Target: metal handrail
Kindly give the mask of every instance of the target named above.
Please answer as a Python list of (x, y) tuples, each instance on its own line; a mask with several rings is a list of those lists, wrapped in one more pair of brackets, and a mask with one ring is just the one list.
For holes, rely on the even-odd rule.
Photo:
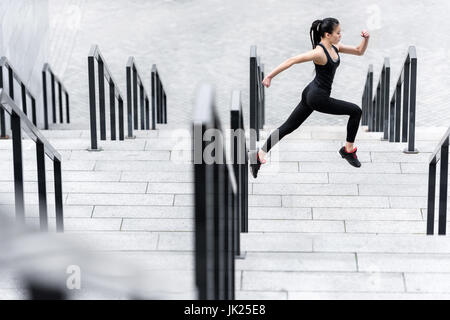
[[(220, 121), (215, 110), (214, 91), (211, 85), (202, 85), (199, 90), (194, 110), (193, 127), (195, 194), (195, 247), (196, 283), (198, 290), (198, 298), (202, 300), (235, 300), (235, 257), (237, 252), (236, 233), (240, 232), (237, 226), (237, 219), (239, 219), (238, 192), (233, 166), (227, 161), (224, 139)], [(212, 143), (214, 144), (215, 155), (212, 164), (203, 157), (205, 149)], [(205, 136), (213, 133), (214, 137), (211, 142), (207, 142)]]
[(369, 115), (372, 114), (372, 109), (373, 105), (372, 102), (373, 80), (373, 66), (374, 65), (370, 64), (366, 76), (366, 80), (364, 86), (363, 94), (362, 99), (362, 115), (361, 124), (365, 126), (369, 124)]
[(383, 139), (388, 140), (389, 107), (388, 98), (389, 100), (390, 80), (390, 62), (389, 58), (385, 57), (378, 82), (375, 91), (375, 95), (372, 95), (373, 91), (373, 64), (369, 65), (369, 69), (366, 78), (365, 87), (363, 95), (363, 103), (362, 107), (363, 111), (362, 121), (362, 125), (368, 125), (368, 132), (384, 132)]
[[(390, 103), (389, 142), (390, 141), (400, 142), (400, 120), (402, 119), (402, 142), (408, 142), (408, 147), (403, 151), (406, 153), (418, 153), (418, 151), (415, 147), (415, 130), (416, 104), (417, 68), (417, 58), (415, 46), (410, 46), (408, 49), (408, 54), (404, 61), (403, 66), (396, 84), (396, 88), (393, 93)], [(402, 86), (403, 88), (403, 100), (402, 97)], [(399, 117), (402, 112), (402, 118)]]
[(116, 140), (116, 128), (115, 105), (115, 99), (118, 99), (119, 127), (119, 140), (124, 140), (124, 123), (123, 100), (123, 96), (118, 85), (118, 82), (115, 81), (97, 45), (92, 45), (88, 58), (89, 91), (90, 121), (91, 145), (91, 150), (99, 150), (97, 143), (96, 103), (95, 82), (95, 59), (98, 63), (99, 110), (100, 120), (100, 140), (106, 140), (105, 98), (105, 89), (104, 84), (105, 78), (109, 85), (110, 99), (110, 108), (111, 140)]
[(48, 104), (47, 81), (47, 73), (50, 73), (51, 87), (52, 115), (52, 119), (53, 123), (57, 123), (56, 112), (56, 96), (55, 81), (58, 85), (59, 112), (59, 122), (62, 123), (64, 122), (63, 118), (63, 97), (62, 99), (63, 92), (65, 97), (66, 115), (66, 122), (70, 124), (70, 112), (69, 95), (68, 91), (59, 77), (57, 77), (48, 63), (45, 63), (42, 70), (43, 99), (44, 113), (44, 128), (47, 129), (49, 128), (48, 112)]
[(427, 234), (430, 235), (434, 234), (435, 199), (436, 179), (436, 167), (439, 160), (441, 164), (440, 171), (440, 180), (439, 203), (439, 209), (438, 232), (439, 235), (446, 235), (447, 213), (448, 181), (449, 146), (450, 134), (450, 126), (448, 129), (434, 151), (429, 160), (428, 194), (427, 219)]
[(56, 221), (57, 231), (61, 232), (64, 230), (63, 217), (63, 210), (62, 187), (61, 165), (62, 157), (51, 145), (32, 122), (28, 118), (26, 114), (22, 111), (4, 89), (0, 89), (0, 108), (8, 113), (11, 118), (11, 124), (13, 148), (15, 200), (16, 217), (20, 222), (24, 223), (25, 219), (24, 192), (23, 169), (22, 146), (22, 128), (36, 144), (39, 204), (39, 213), (41, 230), (48, 230), (47, 198), (46, 185), (45, 154), (53, 161), (54, 167), (55, 203)]
[[(250, 147), (251, 151), (256, 149), (256, 143), (260, 138), (259, 130), (263, 128), (265, 123), (265, 92), (264, 87), (262, 83), (264, 75), (264, 66), (261, 62), (261, 58), (257, 54), (257, 48), (254, 44), (250, 49), (250, 126), (251, 132)], [(255, 139), (254, 134), (256, 134), (256, 141)]]
[(429, 163), (433, 161), (433, 158), (435, 162), (439, 162), (439, 161), (441, 158), (442, 150), (441, 150), (443, 145), (444, 145), (449, 138), (450, 136), (450, 126), (447, 131), (443, 136), (432, 154), (429, 159)]
[[(248, 158), (248, 150), (246, 140), (244, 121), (242, 106), (241, 93), (239, 90), (234, 90), (232, 94), (231, 109), (231, 136), (232, 146), (231, 150), (234, 169), (238, 186), (238, 192), (240, 217), (240, 227), (237, 228), (242, 231), (240, 232), (248, 233), (248, 167), (249, 163)], [(238, 255), (240, 255), (240, 247), (238, 243)], [(239, 236), (237, 241), (240, 241)]]
[(127, 62), (126, 69), (127, 104), (127, 112), (128, 134), (128, 139), (133, 137), (133, 124), (136, 131), (138, 128), (138, 88), (139, 86), (140, 108), (140, 118), (141, 130), (150, 129), (149, 96), (145, 87), (144, 82), (141, 77), (141, 73), (139, 71), (134, 57), (130, 56)]
[[(9, 96), (14, 100), (15, 95), (14, 92), (14, 79), (18, 82), (21, 88), (22, 102), (22, 108), (23, 112), (27, 115), (28, 114), (27, 105), (27, 96), (31, 99), (32, 117), (32, 121), (35, 126), (37, 125), (36, 108), (36, 100), (34, 95), (25, 84), (20, 77), (17, 72), (7, 58), (4, 56), (0, 58), (0, 89), (4, 88), (3, 75), (3, 67), (7, 67), (8, 71)], [(3, 109), (0, 109), (0, 137), (3, 138), (7, 137), (6, 134), (6, 127), (5, 114)]]
[(152, 129), (154, 130), (156, 125), (155, 118), (157, 123), (162, 124), (167, 124), (167, 98), (163, 84), (158, 70), (155, 64), (153, 63), (151, 71), (152, 95)]

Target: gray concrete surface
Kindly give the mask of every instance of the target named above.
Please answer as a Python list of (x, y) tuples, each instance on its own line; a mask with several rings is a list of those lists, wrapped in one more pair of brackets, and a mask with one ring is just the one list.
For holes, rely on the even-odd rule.
[[(417, 125), (422, 126), (448, 125), (450, 121), (448, 102), (450, 97), (446, 85), (450, 79), (450, 69), (447, 60), (450, 55), (450, 37), (444, 30), (448, 29), (448, 1), (355, 1), (306, 1), (288, 0), (284, 1), (264, 0), (241, 1), (203, 0), (188, 1), (102, 0), (57, 1), (58, 10), (52, 10), (51, 23), (53, 29), (51, 61), (56, 64), (73, 95), (73, 121), (80, 127), (88, 128), (87, 57), (91, 44), (98, 43), (124, 93), (125, 64), (129, 55), (135, 56), (145, 78), (149, 80), (151, 63), (158, 65), (168, 96), (168, 117), (170, 123), (181, 123), (190, 121), (196, 86), (202, 81), (208, 81), (216, 85), (218, 107), (226, 123), (232, 88), (242, 90), (244, 101), (245, 119), (248, 119), (249, 56), (250, 46), (256, 44), (267, 70), (271, 70), (286, 59), (310, 49), (309, 29), (313, 20), (330, 16), (340, 19), (344, 44), (357, 45), (360, 41), (360, 30), (367, 29), (372, 33), (367, 53), (362, 57), (341, 55), (342, 62), (336, 74), (332, 97), (360, 104), (365, 76), (369, 63), (374, 65), (376, 84), (385, 55), (391, 59), (392, 71), (391, 90), (394, 86), (409, 45), (416, 45), (418, 58)], [(301, 90), (313, 77), (313, 63), (296, 65), (275, 78), (267, 91), (267, 124), (279, 126), (299, 102)], [(305, 125), (346, 123), (347, 116), (333, 116), (314, 113)]]

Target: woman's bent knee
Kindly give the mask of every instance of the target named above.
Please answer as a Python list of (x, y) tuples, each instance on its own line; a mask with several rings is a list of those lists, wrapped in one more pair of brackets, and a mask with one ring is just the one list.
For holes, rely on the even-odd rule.
[(359, 117), (359, 119), (362, 115), (362, 110), (358, 105), (354, 104), (352, 106), (352, 114), (350, 115), (357, 117)]

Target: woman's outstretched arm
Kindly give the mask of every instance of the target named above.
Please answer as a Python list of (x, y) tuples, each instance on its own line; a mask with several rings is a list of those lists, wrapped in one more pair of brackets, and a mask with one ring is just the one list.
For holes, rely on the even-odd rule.
[(317, 58), (318, 54), (319, 54), (317, 49), (315, 49), (290, 58), (286, 60), (277, 67), (271, 72), (267, 75), (263, 81), (263, 85), (269, 88), (271, 80), (273, 78), (280, 73), (295, 64), (311, 61)]
[(343, 53), (356, 55), (360, 56), (364, 54), (366, 50), (368, 45), (368, 41), (370, 36), (368, 30), (364, 30), (360, 33), (363, 38), (360, 44), (357, 47), (345, 45), (341, 43), (337, 44), (338, 51)]

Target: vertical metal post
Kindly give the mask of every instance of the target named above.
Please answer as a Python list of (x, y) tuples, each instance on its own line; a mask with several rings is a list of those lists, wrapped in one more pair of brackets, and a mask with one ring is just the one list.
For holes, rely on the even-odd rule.
[(132, 115), (132, 93), (131, 72), (131, 67), (127, 65), (126, 70), (126, 77), (127, 97), (127, 110), (128, 138), (132, 138), (133, 136), (133, 125), (132, 120), (133, 122)]
[(395, 142), (400, 142), (400, 132), (401, 108), (401, 102), (402, 104), (401, 97), (401, 83), (397, 83), (395, 94), (396, 94), (395, 116)]
[(377, 100), (376, 89), (375, 91), (375, 95), (372, 102), (372, 109), (371, 118), (371, 122), (369, 126), (369, 130), (370, 132), (374, 132), (376, 130), (375, 126), (376, 118), (376, 112)]
[(119, 140), (123, 141), (125, 137), (124, 122), (124, 105), (122, 97), (121, 99), (120, 97), (118, 101), (119, 105), (118, 107), (119, 111)]
[(48, 99), (47, 86), (47, 82), (46, 71), (42, 71), (42, 75), (43, 91), (43, 95), (44, 121), (44, 129), (47, 130), (49, 129), (48, 118)]
[[(242, 207), (243, 205), (243, 211), (241, 216), (240, 217), (240, 224), (241, 226), (240, 231), (244, 233), (248, 233), (248, 190), (249, 178), (248, 180), (249, 164), (247, 151), (247, 147), (246, 146), (244, 147), (245, 153), (245, 163), (242, 167), (243, 177), (243, 202)], [(243, 126), (243, 117), (241, 121), (242, 123), (242, 128)]]
[(429, 164), (428, 187), (427, 211), (427, 235), (434, 235), (434, 228), (435, 206), (435, 200), (436, 178), (436, 158), (434, 158)]
[(389, 127), (389, 142), (394, 142), (395, 138), (395, 114), (396, 94), (394, 94), (391, 100), (390, 105)]
[[(0, 138), (6, 138), (6, 127), (5, 110), (2, 108), (0, 108)], [(3, 72), (3, 67), (0, 67), (0, 89), (4, 89)]]
[(56, 101), (55, 84), (55, 78), (53, 73), (51, 71), (50, 75), (51, 79), (51, 85), (52, 103), (52, 119), (53, 123), (56, 123)]
[[(215, 243), (215, 284), (215, 299), (218, 300), (224, 299), (223, 294), (224, 281), (223, 272), (224, 260), (223, 262), (224, 242), (223, 232), (224, 228), (224, 212), (226, 209), (225, 194), (228, 193), (228, 179), (224, 164), (213, 164), (217, 168), (216, 172), (214, 185), (216, 198), (214, 208), (214, 214), (215, 230), (214, 234), (217, 240)], [(223, 150), (223, 147), (219, 141), (217, 141), (216, 148), (215, 150)]]
[(58, 91), (59, 109), (59, 117), (60, 123), (63, 123), (63, 108), (62, 91), (62, 87), (60, 82), (58, 82)]
[(407, 142), (408, 140), (408, 128), (409, 110), (409, 106), (410, 84), (410, 64), (408, 60), (407, 60), (404, 65), (403, 76), (404, 80), (403, 83), (403, 94), (402, 127), (402, 142)]
[[(256, 150), (256, 140), (259, 141), (258, 115), (258, 95), (256, 83), (257, 81), (257, 75), (256, 46), (251, 46), (250, 63), (250, 129), (255, 132), (256, 138), (255, 142), (254, 139), (250, 139), (250, 146), (251, 150)], [(252, 131), (250, 134), (252, 138)]]
[(37, 122), (36, 109), (36, 101), (34, 97), (31, 97), (32, 111), (32, 123), (36, 126), (37, 126)]
[(95, 72), (94, 57), (90, 56), (88, 59), (88, 67), (89, 89), (89, 94), (90, 116), (90, 122), (91, 144), (91, 150), (97, 150), (97, 131), (96, 108), (95, 85)]
[(140, 83), (139, 88), (140, 106), (140, 124), (141, 130), (144, 130), (145, 128), (145, 107), (144, 92), (144, 88), (142, 83)]
[(441, 161), (440, 172), (440, 181), (439, 204), (439, 235), (446, 235), (447, 211), (448, 184), (448, 174), (449, 152), (449, 137), (447, 137), (441, 148), (441, 156), (440, 163)]
[(24, 115), (28, 115), (27, 110), (27, 101), (26, 88), (24, 84), (22, 82), (21, 84), (21, 89), (22, 107), (22, 111), (26, 114)]
[(152, 110), (152, 130), (155, 130), (156, 128), (156, 74), (154, 70), (154, 66), (152, 67), (151, 78), (151, 90)]
[(66, 119), (67, 123), (70, 123), (70, 110), (69, 95), (66, 91), (65, 93), (66, 103)]
[(384, 109), (385, 103), (385, 90), (386, 84), (385, 79), (386, 81), (385, 74), (385, 67), (384, 65), (382, 70), (381, 77), (381, 83), (380, 102), (380, 116), (379, 127), (379, 131), (384, 133), (384, 119), (385, 107)]
[(415, 148), (415, 128), (416, 106), (416, 98), (417, 68), (417, 59), (412, 57), (411, 62), (411, 67), (410, 96), (409, 119), (409, 127), (408, 148), (408, 152), (418, 152)]
[[(195, 190), (195, 253), (196, 284), (198, 289), (198, 299), (204, 300), (207, 299), (207, 270), (206, 266), (207, 262), (207, 241), (206, 231), (207, 229), (206, 218), (208, 194), (206, 171), (206, 164), (205, 164), (202, 156), (205, 145), (203, 138), (203, 134), (205, 130), (204, 125), (193, 124), (194, 146), (194, 168)], [(201, 158), (196, 158), (198, 154)], [(154, 74), (152, 71), (152, 79)]]
[(229, 292), (227, 299), (230, 300), (235, 300), (235, 263), (233, 246), (234, 242), (234, 234), (240, 235), (239, 229), (239, 225), (234, 223), (239, 221), (239, 205), (238, 201), (239, 195), (237, 194), (233, 194), (233, 200), (231, 216), (231, 235), (230, 233), (231, 242), (230, 240), (231, 245), (229, 257), (230, 261), (229, 268), (230, 279)]
[(266, 92), (263, 84), (262, 83), (263, 79), (264, 81), (264, 64), (262, 64), (261, 67), (261, 80), (259, 83), (259, 84), (261, 87), (261, 96), (262, 100), (261, 105), (261, 120), (262, 122), (261, 129), (264, 129), (264, 125), (266, 124)]
[(41, 231), (48, 231), (48, 224), (47, 201), (46, 177), (45, 160), (45, 152), (44, 145), (39, 139), (36, 143), (37, 168), (38, 187), (39, 205), (39, 209), (40, 227)]
[(164, 117), (164, 123), (167, 124), (167, 97), (164, 89), (163, 94), (163, 101)]
[(380, 132), (381, 130), (381, 119), (382, 109), (381, 111), (382, 105), (382, 99), (381, 82), (381, 78), (380, 81), (378, 84), (377, 90), (377, 94), (376, 121), (375, 130), (376, 132)]
[(225, 164), (221, 166), (225, 167), (224, 168), (225, 176), (224, 175), (226, 185), (224, 189), (223, 199), (223, 214), (221, 218), (221, 229), (220, 229), (223, 245), (222, 250), (219, 254), (222, 262), (220, 266), (221, 273), (220, 274), (221, 279), (220, 294), (220, 299), (224, 300), (228, 300), (228, 292), (229, 288), (228, 283), (229, 279), (228, 266), (229, 261), (228, 258), (228, 219), (231, 212), (232, 199), (231, 184), (228, 175), (230, 174), (227, 169), (227, 165)]
[(383, 106), (384, 110), (383, 130), (384, 134), (384, 140), (388, 140), (389, 132), (388, 133), (389, 127), (389, 109), (390, 103), (389, 105), (390, 87), (390, 66), (388, 66), (387, 68), (386, 66), (385, 79), (384, 102)]
[(365, 120), (366, 112), (366, 107), (365, 103), (366, 99), (367, 83), (366, 81), (366, 83), (363, 92), (361, 103), (362, 114), (361, 121), (361, 125), (365, 125), (366, 124)]
[(133, 73), (133, 84), (132, 82), (133, 90), (133, 102), (134, 120), (134, 129), (137, 130), (138, 130), (138, 98), (137, 79), (137, 71), (134, 65), (133, 65), (132, 69)]
[(18, 222), (23, 223), (25, 222), (24, 192), (23, 175), (23, 166), (22, 143), (22, 136), (21, 129), (20, 116), (13, 111), (11, 114), (11, 125), (12, 135), (13, 151), (14, 173), (14, 182), (15, 200), (16, 218)]
[(14, 100), (14, 74), (12, 69), (9, 65), (8, 68), (8, 77), (9, 89), (9, 93), (10, 97)]
[(98, 58), (98, 79), (99, 85), (98, 83), (99, 89), (99, 105), (100, 127), (100, 139), (102, 140), (106, 140), (106, 126), (105, 105), (105, 87), (104, 66), (104, 62), (100, 59), (102, 58)]
[[(368, 113), (367, 117), (368, 117), (367, 121), (368, 127), (368, 131), (372, 131), (373, 127), (372, 128), (373, 111), (374, 113), (373, 106), (374, 108), (373, 99), (373, 71), (371, 68), (369, 71), (369, 84), (367, 101), (368, 105)], [(372, 65), (368, 66), (371, 67), (372, 67)]]
[(162, 85), (160, 79), (158, 71), (156, 74), (157, 76), (157, 104), (158, 108), (157, 109), (157, 113), (158, 123), (163, 123), (162, 118)]
[(54, 169), (54, 180), (55, 198), (55, 202), (56, 224), (56, 228), (57, 232), (64, 232), (63, 209), (63, 203), (62, 186), (61, 163), (58, 159), (53, 159)]
[(109, 97), (110, 103), (110, 124), (111, 136), (111, 140), (116, 140), (116, 122), (115, 103), (115, 86), (114, 84), (111, 80), (109, 83), (109, 87), (110, 99)]
[(240, 234), (239, 217), (242, 216), (242, 195), (243, 181), (241, 166), (242, 168), (241, 160), (243, 152), (242, 151), (242, 131), (240, 127), (240, 111), (236, 107), (237, 101), (239, 96), (239, 105), (240, 103), (240, 93), (233, 92), (232, 100), (231, 121), (231, 155), (235, 177), (237, 185), (237, 192), (239, 207), (238, 207), (236, 228), (238, 232), (233, 233), (234, 241), (235, 245), (233, 250), (238, 257), (240, 254)]
[(150, 129), (150, 113), (149, 100), (147, 96), (145, 99), (145, 111), (146, 119), (145, 117), (146, 122), (145, 129), (148, 130)]

